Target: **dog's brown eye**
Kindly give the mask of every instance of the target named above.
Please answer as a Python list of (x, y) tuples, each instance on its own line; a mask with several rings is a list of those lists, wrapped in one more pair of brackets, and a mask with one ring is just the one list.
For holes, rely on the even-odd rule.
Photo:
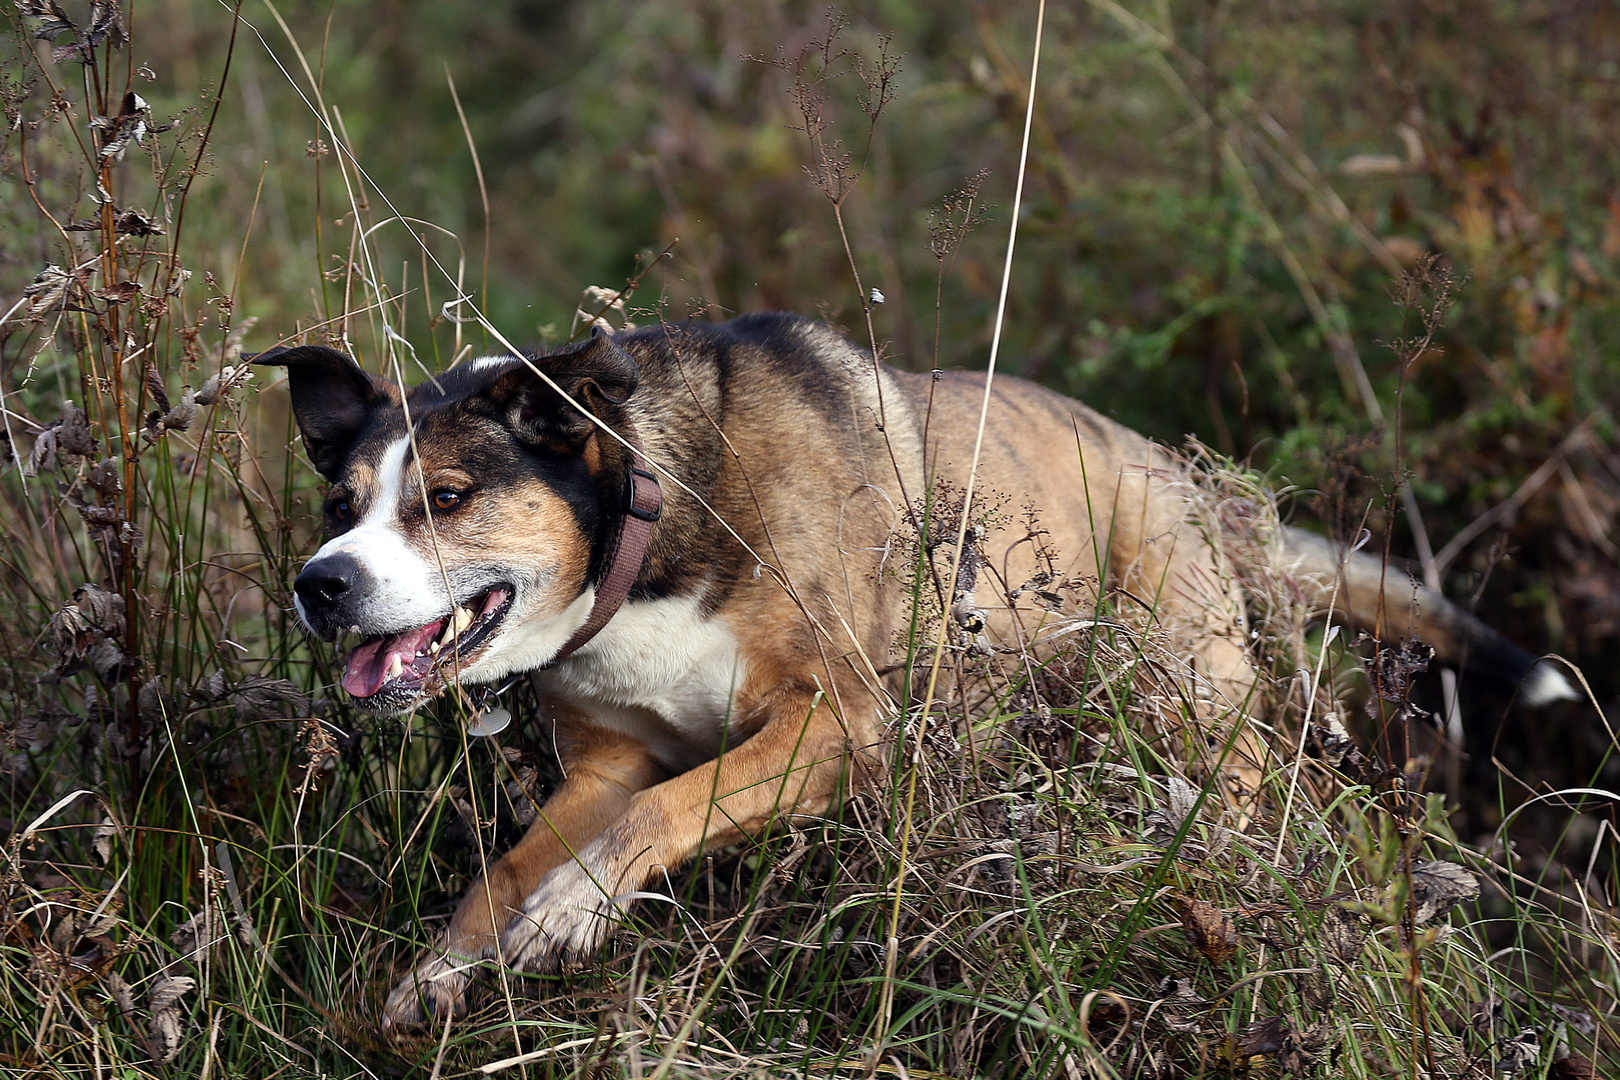
[(346, 522), (352, 517), (352, 508), (349, 500), (345, 498), (338, 498), (331, 501), (328, 505), (328, 509), (334, 519), (340, 522)]
[(440, 511), (449, 511), (455, 509), (462, 500), (462, 494), (448, 489), (439, 489), (431, 493), (430, 500), (434, 509)]

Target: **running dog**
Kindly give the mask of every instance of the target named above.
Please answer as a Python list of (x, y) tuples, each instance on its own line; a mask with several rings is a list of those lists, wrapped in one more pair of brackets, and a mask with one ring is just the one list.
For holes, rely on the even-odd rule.
[[(845, 779), (878, 775), (879, 732), (895, 686), (891, 654), (910, 621), (910, 594), (885, 562), (941, 481), (962, 491), (974, 453), (985, 375), (893, 371), (825, 325), (784, 314), (753, 314), (722, 324), (665, 325), (590, 338), (542, 356), (479, 358), (403, 392), (330, 348), (308, 345), (260, 354), (257, 363), (284, 367), (307, 456), (327, 481), (325, 543), (295, 580), (295, 606), (310, 630), (323, 639), (358, 634), (341, 685), (361, 708), (400, 714), (450, 689), (532, 675), (566, 776), (525, 837), (467, 892), (441, 941), (385, 1001), (387, 1029), (462, 1010), (471, 970), (484, 959), (542, 972), (580, 961), (600, 946), (627, 894), (711, 848), (756, 832), (775, 816), (824, 813)], [(1196, 720), (1241, 725), (1256, 682), (1243, 599), (1167, 451), (1073, 400), (1012, 377), (992, 384), (976, 485), (1038, 509), (1043, 544), (996, 532), (983, 539), (984, 572), (968, 598), (991, 644), (1031, 642), (1065, 618), (1011, 587), (1057, 568), (1062, 579), (1135, 599), (1173, 632), (1202, 687)], [(1574, 696), (1568, 680), (1442, 599), (1365, 556), (1341, 557), (1329, 543), (1287, 529), (1275, 542), (1316, 605), (1396, 639), (1416, 633), (1447, 659), (1514, 681), (1531, 704)], [(1237, 738), (1239, 785), (1265, 766), (1255, 741)]]

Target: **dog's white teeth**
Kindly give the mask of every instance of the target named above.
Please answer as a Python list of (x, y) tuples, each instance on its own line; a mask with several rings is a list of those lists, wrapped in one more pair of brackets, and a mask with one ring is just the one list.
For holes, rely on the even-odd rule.
[(451, 627), (451, 637), (457, 637), (474, 621), (475, 615), (471, 610), (463, 607), (457, 606), (454, 611)]
[(388, 666), (385, 675), (385, 681), (395, 678), (403, 672), (404, 666), (402, 659), (398, 653), (391, 654)]

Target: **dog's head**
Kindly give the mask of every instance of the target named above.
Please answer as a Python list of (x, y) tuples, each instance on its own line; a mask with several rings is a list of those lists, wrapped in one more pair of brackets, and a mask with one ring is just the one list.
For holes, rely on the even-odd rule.
[(330, 484), (323, 510), (329, 539), (303, 569), (294, 585), (296, 607), (309, 630), (330, 641), (350, 632), (361, 637), (348, 659), (341, 684), (360, 705), (378, 712), (403, 712), (456, 683), (482, 683), (540, 667), (553, 657), (590, 610), (603, 522), (622, 512), (628, 458), (616, 441), (601, 436), (586, 412), (612, 427), (624, 422), (623, 405), (639, 383), (636, 364), (607, 334), (532, 360), (563, 392), (552, 389), (523, 359), (489, 357), (451, 370), (406, 392), (365, 372), (348, 356), (320, 345), (275, 349), (253, 360), (287, 369), (293, 410), (310, 460)]

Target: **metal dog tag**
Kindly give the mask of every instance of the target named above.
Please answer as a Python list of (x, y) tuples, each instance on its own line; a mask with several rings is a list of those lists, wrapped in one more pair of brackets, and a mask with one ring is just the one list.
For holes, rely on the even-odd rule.
[(467, 728), (468, 735), (476, 737), (488, 737), (499, 733), (509, 726), (512, 716), (507, 709), (499, 707), (489, 707), (479, 711)]

